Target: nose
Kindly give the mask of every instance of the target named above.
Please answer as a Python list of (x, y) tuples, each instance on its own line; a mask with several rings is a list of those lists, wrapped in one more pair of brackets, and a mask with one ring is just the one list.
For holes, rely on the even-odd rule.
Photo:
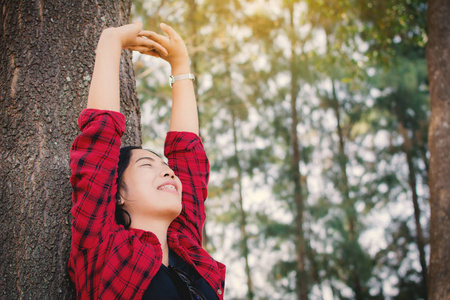
[(160, 173), (161, 177), (168, 177), (172, 179), (176, 178), (175, 177), (175, 175), (173, 171), (174, 170), (168, 169), (165, 170)]

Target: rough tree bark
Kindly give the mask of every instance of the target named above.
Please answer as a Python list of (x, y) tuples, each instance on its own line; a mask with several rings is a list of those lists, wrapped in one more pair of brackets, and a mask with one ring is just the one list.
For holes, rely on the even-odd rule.
[[(131, 0), (96, 1), (92, 0), (74, 1), (40, 0), (1, 0), (0, 37), (0, 160), (2, 164), (0, 171), (0, 272), (1, 299), (73, 299), (75, 295), (66, 271), (71, 239), (71, 188), (69, 182), (69, 150), (74, 137), (78, 134), (77, 117), (86, 104), (87, 96), (94, 60), (94, 51), (102, 28), (128, 23), (131, 5)], [(136, 95), (131, 53), (123, 53), (121, 72), (121, 94), (123, 101), (122, 112), (127, 116), (128, 128), (123, 142), (127, 144), (140, 144), (140, 114)]]
[(430, 168), (429, 174), (431, 199), (430, 204), (431, 209), (430, 226), (430, 257), (428, 286), (429, 292), (429, 299), (433, 300), (442, 299), (449, 299), (450, 295), (450, 169), (450, 49), (450, 24), (447, 19), (450, 14), (450, 0), (429, 0), (428, 5), (427, 19), (428, 25), (428, 39), (427, 51), (428, 77), (430, 85), (430, 94), (431, 116), (429, 130)]

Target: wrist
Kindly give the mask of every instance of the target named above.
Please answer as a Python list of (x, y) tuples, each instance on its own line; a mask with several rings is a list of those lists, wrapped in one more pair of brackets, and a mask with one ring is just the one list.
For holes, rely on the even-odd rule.
[(178, 75), (191, 73), (190, 68), (189, 58), (185, 58), (187, 59), (182, 59), (171, 62), (172, 75), (174, 76)]
[(121, 38), (116, 30), (115, 29), (117, 28), (107, 28), (102, 31), (99, 41), (99, 43), (104, 42), (112, 43), (116, 43), (120, 45), (120, 47), (123, 43)]
[(186, 74), (176, 75), (175, 76), (171, 75), (169, 76), (170, 82), (170, 87), (172, 88), (174, 83), (181, 80), (186, 80), (188, 79), (194, 82), (195, 78), (194, 74), (188, 73), (190, 74)]

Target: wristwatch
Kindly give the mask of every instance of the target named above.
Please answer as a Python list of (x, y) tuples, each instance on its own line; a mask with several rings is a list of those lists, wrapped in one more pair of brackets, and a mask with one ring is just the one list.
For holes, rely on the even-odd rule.
[(176, 75), (176, 76), (171, 75), (169, 76), (170, 80), (170, 86), (172, 89), (173, 84), (177, 81), (187, 79), (189, 79), (193, 81), (195, 80), (195, 78), (194, 74), (184, 74), (180, 75)]

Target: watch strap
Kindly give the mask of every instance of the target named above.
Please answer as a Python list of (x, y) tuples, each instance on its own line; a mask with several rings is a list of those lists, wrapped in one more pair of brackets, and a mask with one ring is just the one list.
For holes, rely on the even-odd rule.
[(178, 81), (186, 79), (189, 79), (193, 81), (195, 80), (195, 78), (194, 74), (190, 73), (191, 74), (183, 74), (174, 76), (172, 75), (168, 76), (170, 77), (170, 87), (172, 87), (175, 82)]

